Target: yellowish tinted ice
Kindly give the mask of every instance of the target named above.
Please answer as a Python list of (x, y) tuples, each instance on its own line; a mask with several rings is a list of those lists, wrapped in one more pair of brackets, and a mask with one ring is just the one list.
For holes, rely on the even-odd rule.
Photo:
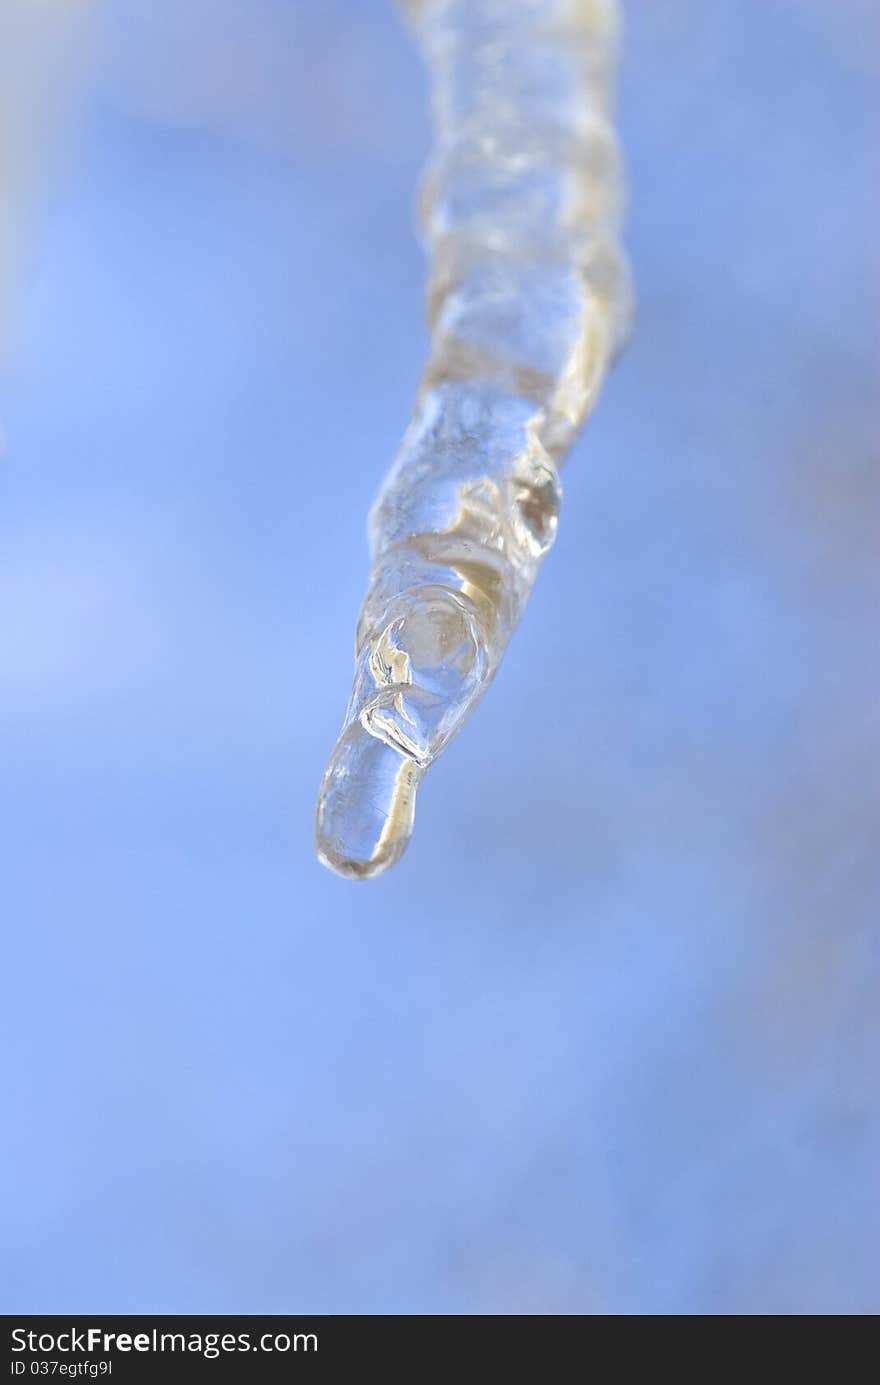
[(610, 0), (415, 0), (407, 5), (432, 78), (437, 143), (424, 187), (423, 221), (432, 261), (429, 295), (432, 348), (409, 429), (370, 515), (373, 572), (357, 630), (355, 680), (343, 728), (323, 779), (316, 818), (319, 859), (341, 874), (363, 879), (399, 860), (412, 832), (417, 787), (425, 771), (460, 728), (489, 685), (523, 611), (541, 562), (555, 538), (560, 502), (559, 465), (595, 401), (607, 365), (625, 337), (630, 311), (629, 283), (619, 244), (622, 175), (610, 118), (618, 15)]

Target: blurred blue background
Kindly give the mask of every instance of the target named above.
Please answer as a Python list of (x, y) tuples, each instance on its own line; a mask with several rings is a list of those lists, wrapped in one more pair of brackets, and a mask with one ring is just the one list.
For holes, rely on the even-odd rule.
[(423, 788), (415, 840), (398, 871), (365, 886), (334, 879), (312, 857), (314, 796), (349, 690), (354, 622), (366, 579), (365, 513), (406, 422), (426, 346), (423, 257), (413, 233), (414, 187), (430, 141), (424, 72), (391, 0), (120, 0), (97, 11), (90, 64), (31, 218), (0, 402), (6, 446), (0, 476), (0, 891), (4, 920), (1, 1301), (4, 1312), (867, 1313), (880, 1310), (878, 1058), (880, 461), (876, 426), (879, 25), (869, 0), (632, 0), (619, 108), (632, 192), (628, 236), (640, 301), (635, 335), (568, 467), (561, 534), (493, 692)]

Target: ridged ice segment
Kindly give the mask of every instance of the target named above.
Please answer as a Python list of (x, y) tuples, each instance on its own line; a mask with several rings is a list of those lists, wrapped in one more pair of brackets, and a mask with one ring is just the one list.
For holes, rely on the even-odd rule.
[(373, 572), (357, 630), (355, 680), (342, 732), (322, 782), (316, 821), (319, 859), (344, 876), (371, 877), (397, 860), (410, 839), (418, 782), (487, 690), (523, 611), (541, 562), (555, 538), (560, 502), (559, 465), (595, 401), (606, 367), (625, 337), (630, 311), (629, 283), (619, 244), (622, 191), (619, 156), (610, 120), (618, 12), (611, 0), (412, 0), (407, 4), (433, 83), (436, 147), (423, 187), (423, 224), (432, 259), (428, 306), (433, 345), (409, 429), (369, 517)]

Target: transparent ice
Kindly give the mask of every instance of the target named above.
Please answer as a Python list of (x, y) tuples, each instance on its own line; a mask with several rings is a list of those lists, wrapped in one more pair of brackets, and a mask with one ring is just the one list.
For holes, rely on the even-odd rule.
[(424, 773), (458, 731), (489, 686), (524, 609), (541, 563), (555, 539), (561, 499), (558, 467), (596, 401), (606, 368), (626, 336), (632, 298), (619, 240), (622, 199), (620, 160), (610, 120), (618, 27), (617, 5), (607, 0), (415, 0), (407, 5), (432, 81), (436, 144), (424, 185), (423, 224), (432, 262), (428, 298), (432, 345), (410, 425), (371, 512), (369, 528), (373, 568), (357, 629), (355, 678), (343, 726), (322, 782), (316, 818), (319, 859), (343, 876), (366, 878), (398, 861), (412, 833), (417, 790)]

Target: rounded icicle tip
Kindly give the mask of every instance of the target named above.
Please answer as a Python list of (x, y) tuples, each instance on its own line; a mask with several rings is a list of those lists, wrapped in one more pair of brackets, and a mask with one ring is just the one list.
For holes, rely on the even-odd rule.
[(380, 874), (400, 859), (413, 831), (416, 792), (423, 771), (412, 759), (365, 730), (358, 720), (346, 728), (335, 747), (322, 782), (316, 820), (316, 848), (320, 862), (336, 873), (349, 879), (367, 879)]

